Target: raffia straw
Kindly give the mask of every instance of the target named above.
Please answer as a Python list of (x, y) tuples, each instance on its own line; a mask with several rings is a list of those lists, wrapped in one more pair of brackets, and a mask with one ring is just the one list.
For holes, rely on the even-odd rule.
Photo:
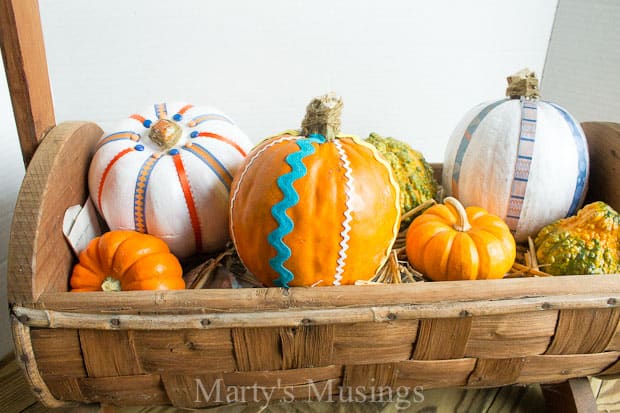
[(539, 266), (537, 258), (536, 250), (535, 245), (533, 240), (529, 235), (528, 238), (528, 255), (530, 259), (532, 269), (539, 270)]
[(518, 262), (514, 262), (510, 273), (503, 278), (533, 277), (548, 277), (553, 276), (540, 270), (540, 266), (537, 260), (535, 245), (531, 237), (528, 237), (528, 249), (524, 253), (524, 257), (525, 265)]
[(528, 266), (517, 263), (513, 263), (513, 268), (520, 272), (521, 272), (525, 275), (529, 274), (542, 277), (548, 277), (552, 276), (552, 275), (533, 268)]
[(371, 280), (362, 280), (356, 281), (355, 285), (368, 285), (391, 284), (413, 283), (417, 282), (424, 281), (424, 276), (412, 268), (406, 259), (402, 260), (399, 259), (399, 254), (400, 250), (392, 250), (388, 259), (384, 265)]

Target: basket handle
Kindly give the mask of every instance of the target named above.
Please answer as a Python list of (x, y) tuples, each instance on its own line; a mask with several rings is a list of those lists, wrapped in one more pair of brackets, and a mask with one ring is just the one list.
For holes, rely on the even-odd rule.
[(8, 85), (10, 94), (24, 163), (27, 166), (42, 138), (56, 125), (42, 30), (38, 0), (0, 0), (0, 41)]

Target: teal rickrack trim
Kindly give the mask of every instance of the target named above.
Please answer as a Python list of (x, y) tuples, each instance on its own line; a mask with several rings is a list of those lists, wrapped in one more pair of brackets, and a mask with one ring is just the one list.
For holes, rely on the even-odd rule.
[(320, 144), (326, 141), (325, 137), (319, 134), (313, 134), (305, 138), (295, 141), (301, 150), (290, 154), (284, 159), (291, 167), (291, 171), (281, 176), (277, 179), (277, 183), (283, 194), (283, 199), (272, 207), (271, 213), (278, 223), (278, 227), (268, 235), (268, 241), (272, 247), (276, 250), (277, 255), (269, 261), (271, 267), (279, 274), (279, 278), (273, 281), (275, 285), (281, 287), (288, 288), (288, 283), (293, 280), (294, 274), (284, 266), (284, 262), (290, 258), (292, 254), (291, 250), (283, 241), (283, 237), (290, 233), (294, 227), (294, 223), (286, 213), (288, 209), (296, 205), (299, 201), (299, 196), (293, 186), (293, 183), (306, 175), (307, 169), (303, 163), (304, 158), (315, 153), (315, 149), (312, 143), (316, 143)]

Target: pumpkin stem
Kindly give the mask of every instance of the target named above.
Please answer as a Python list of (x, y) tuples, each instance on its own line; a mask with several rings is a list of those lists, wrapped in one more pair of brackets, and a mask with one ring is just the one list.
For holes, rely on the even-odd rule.
[(182, 135), (182, 128), (175, 122), (168, 119), (160, 119), (151, 126), (149, 133), (149, 138), (163, 150), (169, 149), (176, 145)]
[(457, 223), (453, 226), (455, 230), (462, 232), (470, 231), (471, 227), (468, 219), (466, 211), (462, 204), (456, 199), (452, 197), (446, 197), (444, 200), (444, 204), (448, 204), (452, 206), (456, 209), (457, 213)]
[(101, 287), (102, 291), (109, 292), (118, 292), (122, 290), (121, 288), (121, 284), (119, 280), (110, 276), (105, 279), (101, 285)]
[(538, 86), (539, 82), (534, 72), (527, 68), (525, 68), (520, 71), (512, 75), (507, 77), (508, 85), (506, 91), (506, 95), (513, 99), (519, 99), (520, 97), (524, 97), (528, 99), (538, 99), (540, 95)]
[(340, 121), (343, 104), (341, 98), (333, 92), (327, 94), (313, 99), (306, 108), (306, 115), (302, 122), (302, 135), (309, 136), (316, 133), (323, 135), (327, 141), (332, 141), (340, 132)]

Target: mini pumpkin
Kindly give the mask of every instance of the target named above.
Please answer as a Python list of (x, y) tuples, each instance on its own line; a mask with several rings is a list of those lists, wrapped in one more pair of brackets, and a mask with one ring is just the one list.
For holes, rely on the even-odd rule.
[(565, 109), (553, 103), (538, 99), (538, 82), (533, 73), (525, 71), (509, 77), (508, 98), (478, 105), (463, 117), (450, 138), (445, 152), (442, 181), (446, 195), (458, 198), (465, 205), (478, 205), (506, 221), (518, 242), (526, 241), (529, 236), (534, 236), (545, 225), (558, 219), (573, 215), (583, 203), (589, 172), (588, 146), (581, 126)]
[(598, 201), (585, 206), (574, 216), (556, 221), (544, 227), (537, 235), (534, 241), (538, 261), (544, 271), (554, 275), (605, 274), (620, 272), (620, 215), (606, 203)]
[(296, 286), (353, 284), (357, 279), (370, 279), (387, 259), (398, 232), (400, 215), (399, 189), (388, 163), (373, 146), (353, 136), (339, 134), (341, 100), (332, 93), (311, 101), (300, 131), (290, 131), (263, 141), (248, 156), (233, 183), (230, 209), (232, 238), (240, 258), (247, 268), (265, 285), (285, 287)]
[[(397, 139), (389, 137), (383, 137), (376, 133), (371, 133), (366, 141), (376, 147), (379, 151), (388, 161), (394, 172), (395, 178), (399, 185), (400, 193), (401, 214), (403, 215), (412, 209), (435, 197), (437, 193), (438, 185), (434, 177), (433, 168), (426, 161), (422, 153), (413, 149), (410, 145)], [(412, 221), (412, 217), (403, 221), (402, 225), (407, 225)]]
[(131, 115), (102, 137), (97, 146), (89, 171), (89, 186), (91, 197), (111, 230), (133, 230), (157, 236), (166, 242), (176, 256), (185, 257), (198, 252), (211, 252), (223, 248), (228, 240), (228, 208), (229, 192), (233, 177), (251, 146), (249, 139), (223, 112), (208, 106), (196, 106), (185, 103), (162, 103), (151, 106), (138, 114)]
[(472, 206), (465, 209), (459, 201), (451, 197), (447, 197), (442, 204), (437, 204), (428, 209), (411, 223), (406, 235), (406, 251), (409, 262), (414, 268), (435, 281), (489, 279), (502, 278), (513, 265), (516, 254), (516, 246), (515, 241), (506, 223), (500, 218), (479, 207)]
[(166, 243), (153, 236), (132, 231), (116, 230), (104, 233), (102, 236), (94, 238), (80, 254), (78, 264), (74, 265), (70, 283), (73, 292), (97, 291), (163, 290), (173, 290), (186, 288), (182, 276), (182, 269), (178, 260), (170, 251)]

